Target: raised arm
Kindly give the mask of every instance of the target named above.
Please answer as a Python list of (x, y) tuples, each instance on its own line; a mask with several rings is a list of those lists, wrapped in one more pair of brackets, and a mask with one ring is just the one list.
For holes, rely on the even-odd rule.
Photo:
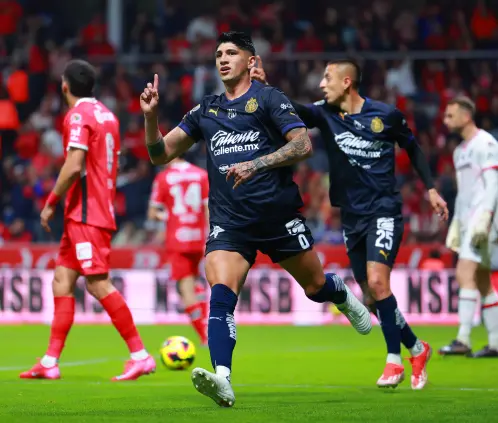
[(400, 146), (406, 150), (412, 165), (423, 182), (428, 192), (430, 202), (433, 209), (444, 221), (448, 220), (449, 214), (446, 201), (440, 196), (435, 187), (428, 162), (416, 140), (403, 115), (399, 110), (395, 109), (388, 115), (387, 119), (390, 133)]
[(158, 91), (159, 79), (157, 74), (154, 74), (154, 84), (148, 83), (140, 97), (140, 104), (144, 115), (146, 139), (146, 144), (151, 162), (155, 165), (165, 164), (187, 151), (196, 141), (180, 127), (176, 127), (167, 134), (163, 136), (159, 129), (158, 120), (158, 113), (159, 95)]

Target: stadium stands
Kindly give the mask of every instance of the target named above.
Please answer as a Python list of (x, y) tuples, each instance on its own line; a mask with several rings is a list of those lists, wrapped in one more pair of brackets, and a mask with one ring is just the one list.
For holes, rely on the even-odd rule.
[[(120, 229), (113, 241), (117, 246), (161, 242), (160, 230), (145, 218), (152, 179), (158, 170), (150, 166), (143, 142), (138, 94), (154, 71), (167, 83), (162, 85), (162, 128), (172, 128), (203, 95), (221, 90), (212, 59), (213, 43), (219, 31), (230, 29), (251, 30), (259, 54), (263, 57), (270, 82), (284, 90), (291, 97), (306, 101), (319, 100), (318, 86), (326, 59), (347, 53), (362, 59), (364, 70), (361, 92), (370, 97), (395, 103), (405, 114), (431, 164), (439, 189), (452, 207), (456, 193), (451, 153), (459, 141), (447, 135), (442, 125), (442, 112), (448, 99), (465, 92), (477, 102), (479, 125), (498, 136), (498, 24), (494, 2), (463, 2), (433, 1), (420, 8), (422, 2), (377, 0), (347, 2), (350, 6), (324, 7), (325, 2), (298, 2), (226, 1), (221, 9), (197, 16), (175, 6), (165, 6), (155, 13), (126, 8), (126, 33), (121, 48), (108, 42), (106, 23), (101, 10), (89, 8), (86, 13), (95, 15), (77, 26), (63, 25), (66, 7), (49, 2), (45, 11), (38, 1), (0, 1), (0, 128), (2, 165), (0, 171), (0, 241), (25, 241), (44, 242), (56, 240), (62, 229), (60, 221), (51, 238), (40, 229), (38, 216), (40, 208), (53, 185), (63, 155), (60, 132), (64, 109), (59, 93), (60, 75), (66, 61), (72, 57), (88, 57), (98, 68), (101, 80), (97, 95), (121, 119), (123, 151), (116, 208)], [(332, 244), (343, 244), (339, 214), (328, 205), (326, 169), (327, 163), (319, 133), (312, 132), (316, 156), (296, 168), (296, 178), (305, 199), (305, 213), (317, 239)], [(443, 240), (446, 229), (432, 213), (405, 153), (400, 150), (397, 154), (397, 173), (405, 204), (406, 228), (405, 243)], [(191, 160), (202, 166), (204, 162), (204, 146), (198, 145), (190, 154)]]

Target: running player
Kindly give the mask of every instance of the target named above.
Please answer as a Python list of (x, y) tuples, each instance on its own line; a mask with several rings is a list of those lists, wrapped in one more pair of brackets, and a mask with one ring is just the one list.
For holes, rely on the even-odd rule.
[(178, 289), (182, 299), (185, 311), (189, 315), (192, 325), (198, 334), (203, 345), (207, 345), (207, 319), (208, 307), (205, 299), (200, 301), (196, 289), (196, 282), (199, 276), (199, 265), (204, 255), (204, 248), (207, 229), (208, 207), (208, 177), (206, 171), (182, 159), (178, 158), (171, 161), (164, 170), (157, 175), (154, 182), (149, 207), (148, 215), (150, 219), (166, 222), (166, 232), (165, 243), (167, 258), (171, 271), (171, 278), (178, 283)]
[(296, 114), (281, 106), (289, 103), (284, 94), (275, 88), (251, 81), (250, 70), (255, 64), (255, 50), (251, 38), (244, 33), (230, 32), (219, 35), (216, 52), (216, 66), (227, 91), (220, 96), (207, 96), (185, 116), (180, 125), (163, 137), (158, 128), (158, 76), (154, 75), (154, 84), (149, 83), (141, 96), (141, 106), (145, 115), (146, 141), (153, 164), (163, 164), (182, 154), (196, 142), (202, 139), (206, 141), (208, 154), (207, 165), (210, 186), (209, 205), (211, 231), (206, 246), (206, 275), (211, 287), (210, 311), (208, 323), (209, 345), (214, 373), (199, 368), (193, 369), (192, 378), (195, 388), (221, 406), (230, 407), (236, 402), (230, 380), (232, 356), (236, 341), (236, 328), (233, 316), (240, 290), (259, 250), (278, 263), (296, 279), (311, 300), (317, 302), (333, 302), (349, 319), (358, 332), (366, 335), (371, 329), (371, 320), (368, 311), (356, 298), (337, 275), (324, 273), (317, 255), (313, 248), (313, 238), (299, 211), (303, 204), (297, 186), (292, 179), (291, 165), (311, 156), (312, 149), (305, 125)]
[(65, 211), (64, 232), (62, 237), (53, 281), (54, 313), (48, 350), (39, 363), (26, 372), (21, 373), (20, 377), (30, 379), (60, 379), (58, 362), (74, 320), (75, 308), (74, 288), (80, 275), (85, 275), (88, 292), (98, 300), (109, 315), (112, 322), (128, 346), (131, 356), (122, 375), (115, 377), (115, 381), (132, 380), (155, 371), (156, 366), (154, 358), (146, 351), (135, 325), (130, 311), (123, 297), (113, 286), (109, 276), (109, 260), (112, 234), (116, 229), (113, 204), (115, 197), (118, 155), (120, 147), (119, 124), (117, 118), (100, 102), (92, 97), (96, 76), (94, 68), (87, 62), (80, 60), (72, 60), (67, 64), (62, 77), (62, 93), (70, 109), (64, 120), (63, 137), (66, 157), (55, 186), (41, 214), (41, 223), (44, 229), (50, 232), (49, 221), (53, 218), (56, 206), (65, 195)]
[[(450, 131), (459, 135), (464, 141), (454, 151), (454, 162), (457, 175), (458, 192), (454, 214), (447, 237), (447, 247), (460, 254), (456, 269), (456, 276), (460, 289), (459, 293), (458, 312), (460, 325), (457, 338), (448, 345), (441, 348), (438, 352), (443, 355), (465, 355), (475, 358), (498, 357), (498, 297), (491, 284), (490, 264), (492, 252), (498, 239), (497, 222), (493, 218), (496, 211), (498, 196), (498, 142), (491, 134), (477, 127), (474, 121), (475, 105), (468, 97), (458, 97), (448, 103), (443, 121)], [(488, 334), (488, 345), (479, 351), (472, 353), (470, 336), (478, 300), (482, 297), (482, 315)]]
[[(404, 368), (401, 358), (401, 342), (410, 351), (412, 368), (411, 385), (413, 389), (422, 389), (427, 381), (426, 366), (431, 354), (430, 346), (416, 337), (402, 315), (390, 287), (390, 274), (398, 252), (404, 230), (401, 197), (396, 187), (395, 170), (395, 143), (406, 150), (414, 166), (428, 190), (427, 194), (433, 208), (442, 218), (447, 219), (448, 213), (446, 204), (435, 189), (427, 162), (401, 112), (392, 106), (360, 96), (358, 90), (361, 79), (360, 67), (353, 60), (343, 60), (327, 64), (321, 84), (325, 99), (306, 106), (293, 101), (286, 106), (291, 112), (295, 111), (309, 128), (319, 127), (325, 140), (329, 160), (330, 198), (332, 205), (341, 208), (341, 217), (347, 251), (355, 278), (366, 295), (366, 301), (379, 319), (387, 346), (387, 358), (384, 370), (377, 382), (378, 387), (395, 387), (404, 380)], [(259, 55), (256, 59), (260, 66), (251, 70), (252, 78), (266, 83), (266, 77)]]

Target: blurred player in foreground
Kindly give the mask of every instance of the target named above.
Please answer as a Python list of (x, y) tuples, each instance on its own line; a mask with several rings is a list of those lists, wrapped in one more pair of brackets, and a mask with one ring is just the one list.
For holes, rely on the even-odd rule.
[(62, 77), (62, 92), (70, 110), (64, 119), (63, 138), (66, 158), (55, 185), (41, 214), (41, 225), (50, 233), (49, 221), (54, 217), (55, 207), (65, 194), (64, 232), (62, 237), (53, 281), (54, 313), (48, 350), (39, 363), (26, 372), (21, 373), (20, 377), (30, 379), (60, 379), (58, 361), (74, 319), (75, 307), (74, 288), (80, 275), (85, 275), (88, 292), (98, 300), (109, 315), (114, 325), (126, 343), (132, 358), (126, 363), (124, 373), (112, 380), (132, 380), (155, 371), (156, 366), (154, 358), (147, 353), (133, 320), (132, 315), (123, 297), (113, 286), (109, 276), (109, 260), (112, 234), (116, 229), (113, 206), (114, 202), (120, 140), (118, 120), (104, 105), (92, 97), (96, 76), (94, 68), (86, 61), (74, 60), (67, 64)]
[[(390, 286), (390, 275), (402, 238), (404, 228), (401, 197), (396, 187), (395, 168), (395, 144), (397, 143), (407, 151), (413, 165), (425, 184), (432, 207), (442, 218), (447, 219), (448, 211), (445, 203), (435, 189), (427, 162), (401, 112), (392, 106), (360, 96), (358, 90), (361, 79), (360, 67), (352, 60), (344, 60), (330, 63), (326, 66), (320, 86), (324, 94), (324, 99), (308, 106), (293, 102), (284, 106), (301, 117), (308, 128), (319, 128), (325, 141), (329, 161), (330, 195), (331, 204), (341, 208), (341, 217), (347, 251), (355, 278), (360, 285), (372, 310), (377, 314), (387, 346), (387, 357), (385, 369), (377, 382), (378, 387), (395, 387), (404, 380), (404, 368), (401, 357), (401, 342), (410, 351), (412, 368), (411, 385), (413, 389), (422, 389), (427, 382), (426, 366), (431, 354), (430, 346), (416, 337), (400, 312)], [(259, 67), (252, 69), (251, 77), (262, 82), (267, 82), (261, 60), (258, 56)]]
[(178, 158), (171, 161), (164, 170), (157, 175), (153, 185), (148, 214), (150, 219), (166, 222), (166, 232), (165, 243), (167, 258), (171, 271), (171, 278), (178, 283), (178, 289), (182, 299), (185, 311), (189, 316), (193, 326), (198, 334), (203, 345), (207, 344), (207, 318), (208, 308), (206, 300), (199, 301), (196, 289), (196, 283), (199, 276), (199, 265), (204, 255), (204, 250), (208, 217), (208, 199), (209, 189), (207, 172), (200, 168), (182, 159)]
[[(459, 135), (464, 141), (455, 149), (453, 157), (457, 176), (458, 191), (454, 215), (449, 230), (446, 243), (447, 247), (458, 253), (459, 257), (456, 269), (456, 276), (460, 289), (459, 293), (458, 312), (460, 325), (456, 340), (438, 350), (441, 355), (465, 355), (476, 358), (498, 357), (498, 297), (492, 286), (490, 268), (492, 252), (498, 239), (498, 233), (495, 215), (498, 197), (498, 142), (491, 134), (477, 127), (474, 121), (475, 105), (471, 100), (465, 97), (458, 97), (448, 103), (443, 121), (450, 131)], [(477, 304), (482, 296), (482, 315), (488, 334), (489, 344), (476, 353), (472, 354), (470, 337)]]
[(366, 334), (371, 331), (371, 319), (368, 311), (335, 273), (325, 275), (313, 246), (314, 240), (299, 211), (303, 204), (297, 185), (293, 181), (292, 165), (312, 155), (311, 143), (304, 124), (296, 114), (280, 106), (289, 102), (280, 90), (250, 80), (250, 70), (255, 61), (255, 50), (251, 38), (244, 33), (230, 32), (219, 36), (216, 52), (216, 66), (226, 89), (224, 94), (217, 96), (207, 96), (185, 116), (180, 125), (163, 137), (158, 128), (158, 76), (154, 75), (154, 84), (149, 83), (141, 96), (141, 106), (145, 116), (146, 140), (151, 160), (155, 164), (167, 163), (184, 152), (200, 139), (206, 140), (208, 154), (207, 165), (210, 186), (209, 205), (211, 232), (206, 245), (206, 276), (211, 286), (210, 312), (208, 324), (209, 346), (214, 373), (199, 368), (193, 369), (192, 378), (195, 388), (221, 406), (231, 407), (235, 401), (231, 380), (232, 356), (236, 341), (236, 329), (234, 314), (239, 292), (259, 250), (267, 255), (292, 275), (303, 288), (308, 298), (316, 302), (333, 302), (348, 318), (359, 333)]

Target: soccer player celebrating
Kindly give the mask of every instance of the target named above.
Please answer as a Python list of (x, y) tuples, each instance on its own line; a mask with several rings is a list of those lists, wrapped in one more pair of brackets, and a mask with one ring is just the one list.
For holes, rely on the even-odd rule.
[(371, 329), (371, 320), (368, 311), (335, 273), (325, 275), (313, 245), (313, 238), (299, 211), (303, 204), (297, 185), (293, 182), (291, 165), (311, 156), (312, 149), (305, 125), (293, 111), (281, 106), (288, 104), (288, 100), (280, 90), (250, 80), (250, 70), (255, 64), (255, 50), (251, 38), (244, 33), (230, 32), (219, 35), (216, 52), (216, 66), (227, 91), (219, 96), (207, 96), (185, 116), (181, 123), (164, 137), (158, 129), (158, 76), (154, 75), (154, 84), (149, 83), (141, 96), (141, 106), (145, 116), (146, 141), (153, 164), (167, 163), (184, 152), (200, 139), (206, 140), (208, 153), (207, 164), (210, 188), (209, 209), (211, 230), (206, 246), (206, 277), (211, 287), (210, 310), (208, 324), (208, 341), (214, 373), (199, 368), (193, 369), (192, 378), (195, 388), (221, 406), (231, 407), (235, 400), (230, 378), (236, 335), (234, 312), (240, 290), (259, 250), (278, 263), (296, 279), (311, 300), (320, 303), (331, 301), (346, 315), (358, 332), (366, 335)]
[[(412, 368), (411, 385), (413, 389), (422, 389), (427, 381), (426, 366), (431, 354), (430, 346), (416, 337), (402, 315), (390, 287), (390, 275), (402, 238), (404, 227), (401, 209), (402, 203), (400, 194), (396, 188), (395, 169), (395, 144), (397, 143), (407, 151), (412, 163), (425, 184), (432, 207), (442, 218), (447, 219), (448, 213), (447, 206), (434, 187), (429, 168), (420, 148), (400, 111), (389, 105), (360, 96), (358, 89), (361, 78), (360, 68), (353, 60), (330, 62), (326, 67), (320, 86), (326, 98), (311, 105), (302, 105), (292, 101), (290, 112), (295, 110), (309, 128), (319, 127), (324, 138), (329, 160), (330, 198), (332, 205), (341, 208), (341, 217), (347, 251), (355, 278), (367, 296), (366, 300), (379, 319), (387, 346), (387, 361), (383, 373), (376, 383), (380, 387), (395, 387), (404, 380), (404, 369), (401, 358), (401, 342), (410, 351)], [(252, 78), (266, 83), (266, 76), (260, 58), (256, 57), (260, 66), (251, 70)]]
[(132, 358), (126, 363), (124, 373), (112, 380), (132, 380), (155, 371), (156, 366), (154, 358), (148, 354), (137, 331), (129, 308), (121, 295), (113, 286), (109, 277), (109, 260), (112, 233), (116, 230), (113, 205), (115, 197), (118, 157), (120, 146), (119, 124), (117, 119), (103, 104), (92, 97), (96, 76), (94, 68), (87, 62), (80, 60), (72, 60), (67, 64), (62, 77), (62, 93), (70, 109), (64, 120), (63, 139), (66, 157), (55, 185), (41, 214), (41, 225), (50, 233), (49, 221), (53, 218), (56, 206), (65, 194), (65, 222), (53, 281), (54, 313), (48, 350), (39, 363), (26, 372), (21, 373), (20, 377), (30, 379), (60, 379), (58, 361), (74, 319), (75, 309), (74, 289), (79, 275), (85, 275), (88, 292), (98, 300), (109, 315), (114, 325), (126, 343)]
[[(467, 355), (475, 358), (498, 357), (498, 297), (491, 284), (490, 271), (491, 256), (498, 236), (496, 222), (493, 218), (496, 210), (498, 197), (498, 142), (491, 134), (477, 127), (474, 121), (475, 105), (471, 100), (465, 97), (458, 97), (448, 103), (444, 117), (444, 123), (450, 131), (459, 135), (464, 141), (455, 149), (453, 157), (456, 170), (458, 190), (454, 214), (449, 230), (446, 243), (448, 248), (460, 254), (456, 269), (456, 276), (460, 289), (459, 293), (458, 312), (460, 325), (456, 340), (438, 351), (443, 355)], [(482, 316), (489, 336), (489, 345), (472, 355), (470, 337), (478, 300), (482, 295)]]
[(185, 309), (203, 345), (207, 344), (207, 315), (208, 309), (206, 301), (199, 301), (196, 289), (196, 281), (199, 276), (199, 265), (204, 255), (205, 236), (207, 231), (208, 203), (209, 186), (207, 172), (199, 167), (193, 165), (182, 159), (178, 158), (171, 161), (165, 170), (161, 171), (156, 177), (153, 186), (148, 214), (151, 219), (167, 222), (165, 242), (168, 262), (170, 266), (172, 279), (178, 282), (178, 287)]

